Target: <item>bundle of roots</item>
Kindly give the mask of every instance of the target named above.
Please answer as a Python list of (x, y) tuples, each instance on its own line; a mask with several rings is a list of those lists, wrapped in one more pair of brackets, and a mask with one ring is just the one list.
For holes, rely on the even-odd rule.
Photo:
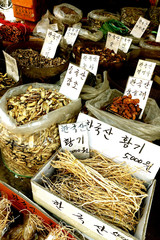
[(56, 158), (52, 160), (51, 165), (56, 169), (56, 173), (50, 178), (43, 174), (42, 178), (45, 187), (46, 187), (53, 193), (69, 201), (73, 204), (83, 209), (105, 221), (113, 224), (128, 232), (133, 232), (139, 220), (137, 212), (139, 211), (143, 200), (147, 195), (147, 190), (143, 181), (138, 179), (133, 176), (133, 173), (129, 167), (123, 164), (116, 164), (113, 160), (103, 156), (99, 153), (93, 150), (92, 149), (90, 158), (81, 160), (76, 159), (69, 151), (58, 152)]

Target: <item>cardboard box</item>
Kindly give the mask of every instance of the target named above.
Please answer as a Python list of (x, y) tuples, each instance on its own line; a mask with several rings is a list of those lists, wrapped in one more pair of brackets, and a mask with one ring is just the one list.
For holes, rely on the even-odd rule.
[(82, 232), (95, 240), (144, 240), (145, 238), (148, 221), (149, 216), (153, 197), (156, 183), (156, 180), (151, 181), (148, 185), (148, 196), (149, 197), (145, 198), (143, 207), (142, 211), (142, 215), (137, 226), (134, 236), (128, 233), (113, 225), (103, 221), (89, 213), (75, 206), (68, 201), (57, 196), (53, 194), (48, 190), (43, 187), (41, 176), (44, 174), (48, 177), (52, 176), (54, 173), (54, 169), (51, 165), (52, 159), (56, 157), (56, 152), (48, 163), (44, 165), (44, 167), (31, 179), (31, 183), (33, 196), (34, 201), (35, 201), (46, 209), (66, 222)]
[[(59, 225), (57, 221), (47, 213), (39, 206), (24, 195), (20, 192), (8, 185), (8, 184), (1, 181), (0, 182), (0, 197), (5, 196), (12, 202), (12, 206), (19, 211), (22, 210), (28, 210), (30, 213), (35, 214), (40, 217), (42, 218), (44, 223), (51, 226), (52, 227), (58, 226)], [(79, 239), (74, 236), (70, 234), (69, 235), (69, 239), (74, 239), (72, 240)]]
[(45, 12), (47, 10), (47, 6), (45, 2), (45, 0), (12, 0), (13, 8), (14, 17), (34, 22), (37, 22)]
[(37, 1), (38, 0), (12, 0), (12, 4), (25, 7), (29, 8), (33, 8), (35, 5), (36, 7)]

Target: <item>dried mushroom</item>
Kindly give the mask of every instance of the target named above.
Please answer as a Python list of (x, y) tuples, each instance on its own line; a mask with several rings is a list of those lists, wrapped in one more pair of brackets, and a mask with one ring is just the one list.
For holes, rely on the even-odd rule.
[(80, 45), (75, 47), (75, 50), (79, 56), (80, 55), (83, 53), (88, 54), (99, 55), (100, 57), (100, 61), (99, 59), (100, 64), (114, 63), (118, 63), (126, 60), (127, 59), (119, 54), (114, 53), (114, 51), (108, 48), (103, 48), (96, 46), (89, 46), (91, 47), (85, 46), (87, 47)]
[(52, 59), (53, 58), (47, 58), (41, 55), (40, 54), (38, 51), (31, 49), (17, 49), (11, 53), (11, 56), (15, 58), (16, 59), (19, 66), (27, 68), (28, 67), (41, 67), (39, 68), (46, 67), (55, 67), (66, 63), (66, 61), (64, 58), (60, 57), (56, 57)]

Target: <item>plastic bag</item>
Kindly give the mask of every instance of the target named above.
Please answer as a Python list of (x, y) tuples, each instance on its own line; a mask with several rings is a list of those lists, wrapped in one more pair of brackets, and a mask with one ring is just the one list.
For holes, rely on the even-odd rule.
[(103, 23), (107, 21), (112, 19), (119, 20), (120, 20), (120, 15), (118, 14), (111, 13), (107, 11), (104, 9), (95, 9), (97, 10), (92, 10), (92, 11), (88, 13), (87, 18), (88, 19), (90, 24), (92, 24), (90, 25), (99, 29)]
[(99, 41), (103, 38), (103, 34), (102, 31), (98, 30), (92, 30), (81, 28), (79, 32), (79, 37), (83, 39), (84, 39), (88, 40), (87, 39), (95, 42)]
[(0, 19), (0, 38), (4, 41), (8, 41), (16, 43), (17, 42), (24, 41), (28, 41), (29, 39), (29, 37), (32, 33), (32, 31), (28, 25), (26, 24), (11, 22), (6, 20)]
[(83, 14), (81, 10), (70, 4), (66, 3), (62, 3), (62, 4), (54, 6), (53, 10), (53, 14), (56, 15), (54, 16), (63, 22), (65, 24), (71, 25), (76, 23), (80, 21), (82, 18)]
[(135, 25), (140, 16), (143, 17), (145, 17), (146, 11), (147, 13), (147, 8), (143, 8), (131, 7), (123, 7), (121, 10), (121, 22), (127, 26), (131, 28)]
[(148, 35), (144, 38), (141, 38), (139, 42), (139, 46), (142, 48), (144, 48), (152, 50), (158, 50), (159, 52), (160, 48), (160, 43), (155, 41), (157, 39), (153, 36), (155, 35), (150, 34)]
[(2, 156), (7, 167), (17, 175), (32, 177), (38, 170), (52, 155), (60, 146), (60, 141), (59, 137), (58, 124), (71, 122), (74, 121), (79, 112), (81, 108), (81, 100), (79, 99), (71, 102), (65, 106), (50, 112), (42, 116), (37, 120), (18, 126), (16, 120), (10, 116), (7, 112), (7, 99), (20, 94), (25, 93), (29, 86), (36, 88), (42, 87), (45, 89), (58, 90), (59, 88), (55, 85), (49, 84), (33, 83), (19, 86), (11, 89), (6, 92), (0, 100), (0, 144)]
[(119, 91), (115, 89), (109, 89), (99, 95), (95, 98), (86, 102), (86, 107), (90, 113), (98, 119), (110, 125), (130, 133), (148, 141), (154, 141), (160, 139), (160, 110), (157, 104), (154, 99), (149, 98), (143, 114), (143, 122), (136, 120), (124, 119), (111, 113), (101, 110), (100, 111), (101, 107), (105, 106), (113, 101), (113, 98), (122, 95), (122, 92)]
[(38, 22), (33, 30), (33, 35), (36, 36), (40, 37), (44, 39), (46, 35), (48, 29), (52, 29), (51, 30), (59, 32), (61, 34), (65, 33), (64, 32), (64, 25), (57, 19), (47, 10), (46, 14), (44, 14), (39, 22)]
[(149, 26), (151, 30), (154, 30), (155, 29), (156, 31), (159, 24), (160, 18), (160, 7), (152, 6), (149, 8), (149, 17), (150, 21), (151, 21)]
[[(93, 88), (93, 86), (88, 86), (90, 85), (85, 84), (82, 89), (80, 94), (80, 98), (84, 100), (88, 100), (92, 99), (96, 97), (103, 92), (109, 88), (109, 83), (107, 79), (107, 71), (104, 71), (103, 74), (103, 80), (101, 74), (97, 74), (96, 77), (96, 84)], [(66, 72), (63, 72), (60, 76), (59, 86), (60, 85), (61, 85), (64, 79)]]

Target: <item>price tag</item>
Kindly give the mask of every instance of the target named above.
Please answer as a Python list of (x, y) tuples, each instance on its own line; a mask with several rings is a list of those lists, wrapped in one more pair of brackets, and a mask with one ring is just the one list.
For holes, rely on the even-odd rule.
[(136, 176), (144, 180), (149, 182), (154, 179), (159, 169), (160, 165), (160, 147), (154, 144), (144, 140), (131, 134), (105, 123), (87, 115), (82, 113), (80, 113), (78, 117), (77, 122), (87, 122), (88, 128), (89, 143), (89, 147), (98, 151), (102, 153), (103, 155), (113, 159), (118, 162), (125, 162), (132, 167), (133, 171), (135, 171), (135, 176)]
[(121, 36), (117, 34), (109, 32), (108, 31), (107, 38), (105, 48), (110, 48), (108, 49), (115, 51), (113, 52), (117, 53), (120, 43), (121, 39)]
[(16, 59), (11, 56), (4, 51), (3, 52), (6, 64), (6, 71), (9, 77), (10, 77), (16, 81), (17, 83), (19, 80), (19, 75), (17, 63)]
[(125, 53), (127, 53), (129, 49), (132, 42), (132, 39), (127, 37), (121, 37), (120, 46), (119, 44), (119, 49)]
[(78, 99), (79, 96), (83, 86), (85, 82), (89, 72), (86, 70), (82, 69), (82, 68), (75, 65), (71, 63), (70, 63), (68, 68), (64, 79), (59, 92), (63, 94), (67, 97), (71, 99), (71, 100), (75, 100)]
[(134, 99), (138, 98), (140, 102), (139, 101), (139, 106), (142, 110), (140, 115), (139, 118), (140, 119), (141, 119), (145, 108), (146, 104), (150, 91), (153, 81), (149, 80), (146, 80), (137, 78), (130, 76), (129, 76), (125, 91), (124, 90), (124, 95), (128, 95), (131, 94), (133, 99)]
[(71, 44), (69, 45), (73, 46), (76, 40), (79, 33), (80, 29), (76, 28), (68, 27), (66, 32), (64, 36), (65, 41), (66, 39), (67, 44)]
[(57, 33), (56, 32), (51, 30), (52, 29), (48, 29), (46, 35), (41, 51), (41, 55), (45, 56), (47, 58), (54, 58), (56, 51), (62, 37), (62, 35)]
[(139, 17), (139, 18), (132, 30), (130, 34), (137, 38), (141, 38), (143, 34), (147, 28), (150, 22), (150, 21), (142, 17)]
[(151, 80), (153, 72), (155, 68), (156, 64), (155, 62), (146, 61), (146, 60), (139, 59), (134, 75), (134, 77), (142, 79)]
[(87, 54), (82, 53), (81, 56), (80, 67), (85, 69), (89, 71), (95, 75), (97, 74), (97, 72), (99, 61), (100, 56), (97, 55)]
[(157, 37), (156, 35), (156, 40), (154, 41), (159, 42), (160, 42), (160, 24), (158, 27)]
[(59, 129), (61, 145), (62, 149), (64, 149), (68, 150), (73, 153), (74, 156), (78, 158), (84, 159), (89, 157), (89, 153), (88, 134), (87, 127), (86, 123), (82, 122), (83, 123), (60, 124), (59, 126)]

